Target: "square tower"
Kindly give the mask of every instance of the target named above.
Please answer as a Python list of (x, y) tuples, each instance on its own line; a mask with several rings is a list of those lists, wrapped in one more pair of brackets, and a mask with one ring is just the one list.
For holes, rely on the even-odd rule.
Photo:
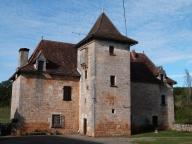
[(81, 41), (77, 44), (78, 52), (78, 69), (81, 74), (80, 85), (79, 115), (80, 121), (79, 120), (80, 133), (91, 136), (101, 136), (124, 135), (130, 135), (131, 131), (131, 104), (130, 83), (131, 85), (130, 76), (130, 47), (138, 42), (134, 40), (122, 35), (116, 28), (106, 15), (103, 12), (99, 17), (94, 25), (86, 37)]

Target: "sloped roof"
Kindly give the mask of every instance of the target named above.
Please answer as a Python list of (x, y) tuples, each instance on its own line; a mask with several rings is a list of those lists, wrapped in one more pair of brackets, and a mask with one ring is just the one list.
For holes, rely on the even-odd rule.
[(86, 37), (77, 44), (76, 47), (79, 47), (87, 42), (91, 41), (91, 40), (95, 39), (110, 40), (119, 42), (123, 43), (127, 43), (131, 45), (137, 44), (138, 42), (121, 34), (117, 29), (106, 15), (105, 13), (102, 13), (96, 21), (95, 23)]
[(141, 62), (145, 64), (152, 72), (154, 75), (158, 75), (158, 71), (159, 71), (153, 62), (143, 53), (138, 53), (134, 51), (132, 51), (130, 56), (131, 58), (131, 62)]
[(132, 62), (131, 65), (131, 81), (138, 82), (153, 83), (160, 83), (161, 81), (155, 77), (152, 71), (142, 62)]
[[(156, 78), (159, 74), (159, 70), (157, 66), (143, 53), (138, 53), (134, 51), (132, 51), (130, 55), (131, 59), (131, 80), (133, 81), (148, 82), (152, 82), (152, 83), (160, 81)], [(172, 85), (177, 83), (177, 82), (168, 77), (166, 77), (167, 83)]]
[(77, 49), (73, 46), (76, 46), (73, 44), (60, 42), (47, 40), (41, 40), (40, 42), (31, 56), (27, 64), (19, 68), (18, 69), (16, 73), (36, 73), (37, 71), (34, 66), (35, 62), (39, 55), (40, 54), (42, 54), (45, 58), (47, 62), (46, 65), (47, 66), (46, 69), (45, 73), (63, 76), (74, 77), (80, 77), (80, 75), (77, 70)]

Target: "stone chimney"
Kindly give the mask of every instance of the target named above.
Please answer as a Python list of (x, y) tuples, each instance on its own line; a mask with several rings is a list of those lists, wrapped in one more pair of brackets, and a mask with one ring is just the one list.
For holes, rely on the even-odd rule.
[(19, 51), (19, 67), (24, 66), (26, 63), (27, 65), (28, 59), (29, 49), (27, 48), (20, 48)]

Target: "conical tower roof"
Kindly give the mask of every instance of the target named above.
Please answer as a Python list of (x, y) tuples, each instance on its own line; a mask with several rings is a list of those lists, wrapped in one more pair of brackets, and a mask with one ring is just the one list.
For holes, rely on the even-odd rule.
[(94, 39), (108, 40), (115, 41), (123, 43), (127, 43), (131, 45), (137, 44), (138, 42), (121, 34), (117, 29), (106, 15), (105, 13), (102, 13), (97, 20), (86, 37), (77, 44), (77, 47), (79, 47), (84, 44)]

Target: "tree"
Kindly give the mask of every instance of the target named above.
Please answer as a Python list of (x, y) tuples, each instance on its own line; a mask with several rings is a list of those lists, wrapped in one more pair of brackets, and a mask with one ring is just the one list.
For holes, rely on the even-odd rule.
[(186, 68), (185, 73), (185, 79), (186, 93), (187, 104), (191, 104), (192, 98), (192, 78), (188, 70)]
[(0, 82), (0, 106), (5, 106), (10, 104), (11, 95), (12, 91), (12, 82), (8, 80), (6, 81), (4, 81)]

